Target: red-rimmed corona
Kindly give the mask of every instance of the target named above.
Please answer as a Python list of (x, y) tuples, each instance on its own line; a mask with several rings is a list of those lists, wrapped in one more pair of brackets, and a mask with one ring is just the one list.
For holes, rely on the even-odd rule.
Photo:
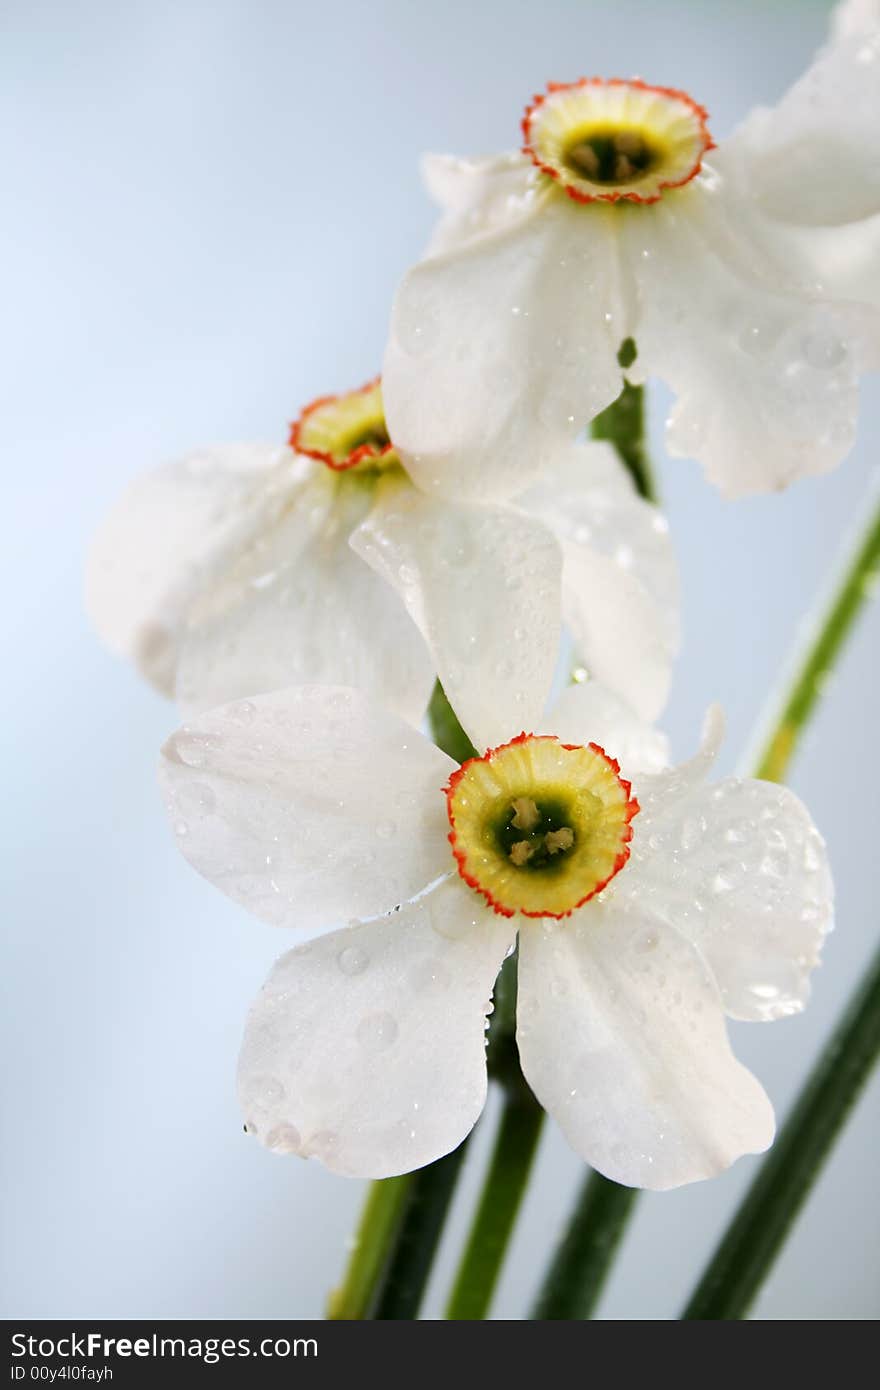
[(631, 796), (631, 784), (620, 776), (620, 765), (595, 742), (584, 746), (561, 743), (556, 737), (524, 734), (462, 765), (450, 778), (446, 791), (451, 843), (461, 878), (484, 897), (498, 915), (564, 918), (598, 894), (623, 867), (629, 857), (633, 818), (639, 810), (638, 800)]
[(386, 470), (398, 465), (399, 461), (386, 427), (380, 377), (362, 387), (346, 393), (320, 397), (305, 407), (291, 427), (289, 441), (294, 451), (323, 463), (336, 472)]
[(593, 78), (567, 83), (548, 83), (546, 94), (537, 95), (523, 117), (524, 153), (546, 174), (558, 182), (570, 198), (579, 203), (628, 201), (645, 204), (657, 202), (666, 190), (684, 186), (700, 172), (703, 155), (715, 145), (705, 123), (709, 113), (684, 92), (672, 88), (651, 86), (640, 80)]

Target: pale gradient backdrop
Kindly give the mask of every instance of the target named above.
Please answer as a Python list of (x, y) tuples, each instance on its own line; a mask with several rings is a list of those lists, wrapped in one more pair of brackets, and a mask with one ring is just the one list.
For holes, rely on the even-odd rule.
[[(284, 439), (287, 421), (314, 395), (358, 384), (378, 370), (393, 285), (423, 244), (432, 214), (416, 173), (421, 150), (481, 152), (515, 144), (522, 105), (544, 79), (632, 73), (687, 89), (711, 109), (713, 133), (723, 135), (752, 103), (774, 99), (803, 68), (823, 34), (829, 6), (816, 0), (711, 3), (485, 0), (320, 0), (5, 2), (2, 7), (2, 374), (4, 639), (3, 871), (9, 944), (5, 971), (4, 1312), (7, 1317), (316, 1317), (339, 1270), (363, 1190), (310, 1164), (274, 1157), (243, 1136), (232, 1083), (244, 1009), (288, 938), (251, 920), (196, 876), (176, 852), (154, 786), (156, 748), (175, 723), (174, 712), (95, 642), (81, 610), (82, 558), (96, 522), (130, 476), (199, 444), (249, 438)], [(693, 749), (705, 704), (721, 698), (731, 721), (723, 768), (732, 768), (800, 624), (857, 516), (880, 443), (880, 393), (869, 384), (855, 453), (834, 476), (761, 500), (725, 505), (690, 462), (663, 462), (662, 485), (684, 575), (686, 643), (667, 720), (678, 755)], [(839, 893), (839, 922), (806, 1015), (771, 1027), (737, 1026), (735, 1042), (783, 1112), (867, 958), (877, 933), (877, 608), (862, 622), (792, 776), (829, 840)], [(867, 1319), (880, 1313), (880, 1218), (875, 1198), (880, 1078), (874, 1078), (755, 1311), (760, 1319)], [(643, 1200), (601, 1309), (605, 1319), (672, 1318), (757, 1163), (746, 1159), (718, 1181)], [(500, 1318), (523, 1313), (544, 1254), (581, 1177), (581, 1165), (550, 1124), (494, 1310)], [(454, 1215), (460, 1233), (489, 1131), (483, 1126)], [(455, 1239), (445, 1245), (427, 1310), (438, 1315)], [(652, 405), (657, 450), (665, 402)]]

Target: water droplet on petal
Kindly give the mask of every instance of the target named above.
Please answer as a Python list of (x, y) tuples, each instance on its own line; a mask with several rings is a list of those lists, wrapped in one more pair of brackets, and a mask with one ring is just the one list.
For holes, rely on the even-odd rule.
[(212, 744), (206, 737), (185, 732), (180, 732), (171, 741), (169, 751), (177, 757), (179, 761), (187, 766), (196, 768), (204, 766)]
[(366, 970), (369, 964), (369, 957), (366, 951), (357, 946), (348, 946), (341, 951), (337, 958), (338, 965), (343, 974), (350, 976), (361, 974)]
[(293, 1125), (282, 1123), (271, 1130), (266, 1137), (265, 1143), (270, 1150), (279, 1154), (299, 1154), (302, 1146), (302, 1140), (299, 1132)]
[(806, 335), (802, 342), (802, 348), (805, 359), (809, 365), (820, 370), (831, 370), (841, 365), (846, 359), (848, 352), (846, 343), (832, 333), (817, 329)]

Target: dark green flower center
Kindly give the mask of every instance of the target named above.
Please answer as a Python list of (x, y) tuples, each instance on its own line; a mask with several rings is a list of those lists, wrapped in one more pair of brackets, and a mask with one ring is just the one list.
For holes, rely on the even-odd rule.
[(499, 851), (516, 868), (529, 871), (554, 872), (560, 870), (576, 846), (576, 836), (572, 826), (571, 809), (562, 798), (543, 797), (538, 801), (528, 795), (522, 795), (507, 804), (491, 826)]
[(597, 184), (622, 184), (635, 182), (651, 171), (660, 158), (660, 152), (645, 134), (637, 130), (599, 128), (577, 134), (564, 153), (563, 162), (573, 174)]
[(345, 444), (345, 453), (350, 455), (364, 446), (370, 446), (380, 450), (386, 448), (391, 441), (384, 425), (375, 424), (352, 436)]

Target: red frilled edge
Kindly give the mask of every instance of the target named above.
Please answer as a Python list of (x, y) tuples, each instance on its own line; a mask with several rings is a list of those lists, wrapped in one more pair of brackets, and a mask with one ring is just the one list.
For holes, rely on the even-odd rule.
[[(496, 914), (509, 918), (518, 914), (532, 919), (546, 917), (560, 920), (570, 915), (603, 890), (625, 864), (630, 856), (629, 844), (633, 835), (631, 821), (641, 808), (637, 799), (631, 796), (631, 783), (620, 776), (620, 766), (617, 760), (609, 756), (601, 746), (592, 742), (587, 745), (592, 751), (602, 757), (619, 782), (627, 799), (625, 810), (626, 829), (623, 835), (623, 846), (606, 878), (570, 908), (561, 913), (535, 912), (507, 908), (496, 901), (466, 869), (466, 853), (458, 844), (452, 805), (452, 799), (460, 782), (469, 768), (478, 762), (491, 762), (496, 755), (512, 747), (534, 740), (560, 742), (556, 736), (528, 734), (524, 731), (506, 743), (489, 749), (483, 756), (469, 759), (452, 773), (444, 789), (447, 802), (447, 812), (451, 828), (448, 837), (460, 875), (467, 884), (485, 898)], [(577, 751), (582, 745), (560, 744), (567, 751)]]
[(382, 376), (378, 376), (360, 388), (349, 392), (319, 397), (305, 407), (290, 428), (289, 441), (291, 447), (297, 452), (322, 462), (335, 471), (345, 471), (354, 467), (365, 459), (369, 458), (378, 459), (393, 451), (394, 446), (391, 442), (381, 447), (369, 443), (361, 445), (342, 460), (335, 459), (330, 452), (308, 448), (302, 444), (302, 432), (311, 415), (321, 408), (346, 398), (366, 394), (380, 384)]
[(522, 152), (529, 157), (536, 166), (553, 179), (560, 181), (562, 176), (559, 170), (541, 160), (532, 145), (532, 121), (535, 114), (550, 96), (556, 92), (594, 86), (630, 87), (675, 99), (689, 107), (698, 120), (701, 138), (701, 148), (693, 168), (681, 179), (661, 182), (658, 192), (649, 198), (633, 192), (615, 191), (604, 194), (586, 194), (563, 182), (564, 192), (575, 201), (584, 204), (598, 201), (611, 202), (626, 200), (642, 204), (650, 204), (659, 201), (665, 189), (684, 186), (700, 172), (703, 154), (716, 146), (707, 127), (708, 111), (685, 92), (675, 88), (651, 85), (638, 78), (629, 79), (590, 77), (567, 83), (548, 82), (546, 94), (536, 94), (524, 114), (521, 124), (524, 141)]

